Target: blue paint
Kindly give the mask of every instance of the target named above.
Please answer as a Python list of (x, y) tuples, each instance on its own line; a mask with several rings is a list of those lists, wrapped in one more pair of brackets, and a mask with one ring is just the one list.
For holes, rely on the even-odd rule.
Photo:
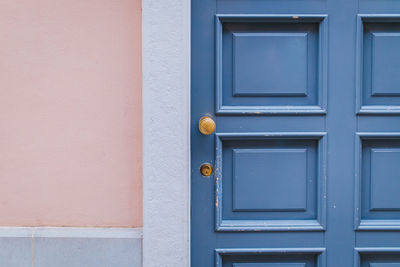
[(234, 114), (241, 115), (250, 113), (255, 114), (297, 114), (301, 113), (310, 114), (323, 114), (326, 110), (326, 71), (327, 65), (325, 52), (327, 45), (327, 17), (323, 15), (301, 15), (301, 24), (293, 23), (293, 15), (216, 15), (216, 106), (217, 114)]
[[(233, 54), (233, 58), (227, 57), (225, 64), (232, 64), (233, 72), (227, 71), (223, 74), (227, 79), (223, 81), (224, 88), (233, 87), (233, 93), (228, 94), (230, 90), (223, 89), (226, 97), (232, 96), (232, 98), (237, 99), (242, 96), (253, 96), (258, 98), (248, 100), (253, 106), (255, 100), (270, 96), (306, 97), (308, 89), (308, 81), (316, 85), (308, 71), (308, 47), (311, 38), (307, 32), (292, 33), (280, 32), (251, 32), (248, 28), (244, 33), (242, 29), (230, 29), (232, 33), (227, 36), (234, 42), (227, 41), (223, 43), (232, 45)], [(271, 65), (270, 62), (275, 61), (279, 58), (277, 64)], [(228, 48), (224, 46), (223, 51), (228, 51)], [(315, 59), (313, 65), (309, 68), (315, 68)], [(291, 77), (291, 79), (283, 79), (283, 77)], [(235, 28), (233, 24), (230, 28)], [(312, 52), (316, 49), (310, 49)], [(227, 81), (233, 81), (233, 84)], [(311, 70), (311, 74), (315, 72)]]
[(399, 252), (400, 252), (399, 248), (387, 247), (374, 247), (370, 248), (355, 248), (354, 266), (357, 267), (400, 267), (400, 259)]
[[(310, 182), (307, 173), (307, 149), (303, 148), (264, 148), (260, 148), (261, 144), (255, 148), (236, 148), (232, 151), (233, 160), (231, 164), (223, 163), (223, 167), (232, 164), (233, 168), (232, 178), (233, 176), (233, 193), (230, 193), (228, 188), (228, 195), (223, 197), (223, 199), (233, 198), (233, 205), (232, 209), (233, 213), (240, 211), (307, 211), (307, 186)], [(287, 166), (286, 161), (289, 161), (291, 165)]]
[(306, 263), (291, 263), (284, 262), (280, 263), (241, 263), (233, 264), (233, 267), (305, 267), (306, 265)]
[[(370, 186), (371, 190), (370, 194), (370, 211), (400, 211), (400, 195), (398, 190), (400, 187), (400, 148), (393, 148), (393, 144), (391, 148), (371, 148), (370, 151)], [(368, 173), (362, 177), (364, 178), (368, 177)], [(393, 214), (389, 217), (393, 219)]]
[[(220, 231), (277, 231), (281, 230), (294, 231), (318, 231), (324, 229), (325, 221), (325, 207), (326, 201), (324, 197), (326, 188), (325, 178), (326, 162), (326, 133), (296, 133), (271, 132), (267, 133), (216, 133), (216, 150), (215, 177), (232, 177), (232, 179), (216, 179), (216, 204), (215, 211), (216, 223), (215, 230)], [(246, 198), (240, 195), (235, 194), (236, 163), (234, 163), (234, 151), (241, 150), (257, 152), (257, 154), (267, 151), (278, 151), (282, 152), (285, 147), (286, 152), (306, 151), (305, 160), (297, 159), (307, 164), (297, 170), (305, 169), (306, 175), (304, 190), (297, 192), (299, 198), (305, 198), (305, 209), (294, 209), (289, 206), (290, 200), (284, 200), (286, 203), (278, 203), (279, 207), (274, 209), (270, 207), (266, 209), (257, 208), (257, 205), (275, 205), (270, 196), (263, 195), (273, 191), (263, 190), (263, 186), (278, 190), (275, 194), (284, 194), (286, 188), (279, 191), (282, 186), (282, 181), (274, 181), (274, 175), (264, 175), (270, 172), (264, 168), (269, 165), (260, 166), (254, 179), (258, 178), (259, 188), (253, 182), (253, 189), (257, 191), (250, 194), (258, 194), (270, 203), (254, 203), (253, 197)], [(252, 202), (256, 206), (240, 212), (234, 210), (234, 201), (248, 204)], [(290, 177), (282, 171), (278, 175), (288, 183), (296, 181), (300, 176)], [(245, 164), (239, 163), (245, 168), (242, 172), (244, 177), (246, 172), (251, 172), (257, 162)], [(290, 168), (295, 166), (289, 166), (283, 162), (279, 162), (283, 168)], [(259, 179), (263, 176), (267, 179)]]
[[(398, 267), (400, 263), (400, 119), (400, 62), (400, 2), (396, 0), (279, 0), (257, 1), (229, 0), (192, 1), (192, 44), (191, 127), (192, 157), (191, 192), (192, 201), (191, 250), (192, 266), (245, 267), (327, 266), (384, 267)], [(203, 136), (197, 130), (199, 118), (207, 114), (215, 118), (217, 126), (215, 135)], [(214, 179), (201, 177), (198, 167), (204, 162), (211, 162), (216, 166)]]
[(400, 45), (400, 33), (398, 30), (394, 32), (388, 32), (386, 27), (382, 33), (378, 32), (371, 32), (372, 42), (372, 71), (371, 79), (372, 81), (371, 96), (381, 96), (396, 97), (400, 95), (400, 77), (398, 74), (400, 71), (400, 54), (397, 49)]
[(216, 255), (215, 258), (215, 266), (218, 267), (226, 266), (239, 267), (299, 267), (310, 266), (314, 267), (319, 266), (325, 266), (325, 250), (320, 248), (297, 249), (289, 248), (276, 248), (272, 249), (219, 249), (215, 250)]
[(358, 84), (357, 82), (358, 98), (359, 102), (357, 111), (361, 114), (383, 114), (387, 113), (396, 114), (400, 114), (400, 77), (398, 74), (400, 70), (400, 53), (398, 50), (400, 43), (400, 15), (358, 15), (358, 37), (357, 51), (358, 55), (357, 66)]
[(400, 267), (400, 263), (370, 263), (370, 267)]
[(363, 230), (400, 230), (400, 201), (398, 189), (400, 185), (400, 169), (398, 163), (400, 159), (400, 133), (357, 133), (356, 142), (356, 190), (355, 223), (356, 229)]

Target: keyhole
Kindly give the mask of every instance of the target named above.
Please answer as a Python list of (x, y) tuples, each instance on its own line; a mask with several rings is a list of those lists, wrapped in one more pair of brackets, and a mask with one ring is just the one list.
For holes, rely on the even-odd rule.
[(203, 176), (207, 176), (207, 177), (211, 175), (213, 171), (213, 169), (212, 165), (208, 163), (205, 163), (201, 165), (200, 170), (200, 171)]

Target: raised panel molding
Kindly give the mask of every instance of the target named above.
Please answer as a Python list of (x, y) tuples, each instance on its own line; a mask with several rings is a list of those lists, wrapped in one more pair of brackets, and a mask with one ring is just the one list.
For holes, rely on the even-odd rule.
[(400, 32), (396, 33), (372, 33), (372, 96), (400, 96), (400, 75), (398, 75), (400, 71), (400, 54), (398, 50), (400, 46)]
[(370, 263), (369, 266), (372, 267), (400, 267), (400, 263)]
[(233, 264), (233, 267), (306, 267), (306, 263), (293, 263), (283, 262), (281, 263), (237, 263)]
[[(244, 14), (240, 15), (216, 15), (216, 114), (223, 114), (322, 114), (326, 114), (327, 92), (327, 27), (328, 19), (327, 15), (284, 15), (265, 15)], [(232, 40), (224, 42), (225, 24), (236, 25), (243, 24), (249, 26), (247, 30), (240, 26), (237, 31), (230, 32)], [(229, 51), (224, 53), (224, 47), (229, 43)], [(227, 82), (226, 77), (232, 76), (232, 81)], [(225, 71), (230, 71), (233, 75), (225, 75)], [(273, 56), (268, 50), (274, 51)]]
[[(232, 256), (236, 257), (243, 257), (240, 263), (230, 263), (235, 267), (302, 267), (307, 266), (326, 267), (326, 248), (256, 248), (252, 249), (246, 248), (238, 248), (234, 249), (215, 249), (215, 267), (223, 267), (224, 263), (224, 258)], [(277, 262), (272, 262), (269, 260), (266, 262), (262, 262), (262, 258), (268, 259), (268, 256), (280, 256), (282, 259)], [(292, 262), (285, 261), (285, 257), (297, 257), (297, 259), (292, 259)], [(258, 263), (248, 262), (250, 263), (245, 263), (242, 261), (253, 261), (253, 259), (257, 258)], [(309, 259), (311, 255), (313, 258)]]
[(400, 247), (364, 247), (360, 248), (355, 248), (354, 253), (354, 267), (368, 266), (373, 267), (400, 267)]
[(400, 53), (398, 49), (400, 42), (400, 14), (359, 14), (357, 20), (356, 86), (356, 114), (374, 114), (378, 115), (393, 114), (400, 114), (400, 77), (398, 74), (400, 70)]
[[(325, 230), (326, 215), (326, 133), (322, 132), (312, 133), (289, 133), (285, 132), (275, 133), (265, 132), (267, 133), (216, 133), (216, 170), (215, 174), (216, 190), (215, 216), (216, 220), (215, 227), (216, 231), (321, 231)], [(224, 142), (232, 142), (236, 141), (247, 142), (270, 142), (274, 140), (279, 144), (288, 144), (284, 142), (304, 142), (315, 142), (315, 165), (306, 164), (307, 158), (311, 157), (306, 148), (287, 148), (283, 149), (279, 147), (269, 148), (259, 148), (255, 149), (249, 148), (241, 149), (233, 148), (233, 161), (240, 156), (240, 163), (237, 171), (233, 165), (234, 178), (233, 195), (236, 199), (233, 203), (233, 212), (241, 214), (233, 219), (224, 217), (224, 208), (226, 204), (223, 197), (223, 180), (232, 178), (223, 175), (223, 160)], [(313, 213), (306, 213), (308, 208), (306, 198), (308, 190), (314, 190), (313, 196), (316, 200)], [(306, 170), (305, 165), (313, 166), (315, 173), (312, 184), (316, 187), (312, 189), (307, 188), (307, 179), (313, 176)], [(265, 189), (265, 187), (272, 182), (265, 179), (282, 179), (275, 184), (275, 188)], [(255, 220), (248, 216), (249, 212), (261, 213), (265, 215)], [(289, 157), (292, 161), (278, 161), (281, 156)], [(288, 219), (274, 219), (288, 213)], [(283, 168), (288, 168), (287, 164), (291, 164), (292, 170), (279, 171)], [(302, 213), (312, 217), (300, 217), (292, 216)], [(294, 199), (285, 199), (286, 194), (294, 195)], [(284, 188), (291, 182), (296, 185), (291, 188)], [(270, 212), (281, 215), (268, 218)], [(260, 180), (260, 173), (270, 173)], [(239, 198), (246, 193), (249, 199)], [(252, 168), (256, 168), (254, 175), (250, 174)], [(279, 196), (279, 192), (272, 192), (280, 189), (283, 196)], [(252, 191), (259, 194), (247, 194)], [(263, 194), (267, 190), (271, 194)], [(240, 190), (237, 186), (243, 186)], [(261, 168), (266, 168), (264, 172)], [(285, 166), (282, 162), (286, 162)], [(261, 184), (257, 184), (261, 180)]]
[(355, 217), (354, 221), (356, 230), (400, 230), (400, 207), (399, 203), (400, 199), (398, 192), (400, 185), (400, 168), (398, 163), (400, 159), (400, 133), (370, 133), (356, 133), (355, 148), (355, 210), (354, 208)]

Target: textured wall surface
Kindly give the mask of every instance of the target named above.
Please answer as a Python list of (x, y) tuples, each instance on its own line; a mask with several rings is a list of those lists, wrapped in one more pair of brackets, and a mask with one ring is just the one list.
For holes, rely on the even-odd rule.
[(52, 228), (43, 227), (37, 228), (14, 227), (10, 228), (4, 227), (0, 227), (0, 265), (6, 267), (109, 267), (113, 266), (120, 267), (142, 267), (142, 236), (140, 228), (131, 229), (121, 228), (68, 228), (64, 227)]
[(144, 192), (144, 229), (143, 258), (145, 267), (189, 267), (189, 241), (190, 173), (189, 130), (190, 110), (189, 106), (190, 82), (190, 0), (143, 0), (143, 108), (144, 146), (143, 150)]
[(47, 225), (70, 226), (106, 226), (137, 227), (142, 225), (141, 164), (141, 0), (36, 0), (5, 0), (0, 2), (0, 151), (0, 225), (15, 226), (36, 226)]

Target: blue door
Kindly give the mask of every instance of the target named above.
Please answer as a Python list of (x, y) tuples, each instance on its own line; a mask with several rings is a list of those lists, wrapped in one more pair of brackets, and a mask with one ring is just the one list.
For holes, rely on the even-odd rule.
[(400, 0), (192, 0), (191, 131), (191, 263), (193, 267), (351, 267), (400, 267)]

